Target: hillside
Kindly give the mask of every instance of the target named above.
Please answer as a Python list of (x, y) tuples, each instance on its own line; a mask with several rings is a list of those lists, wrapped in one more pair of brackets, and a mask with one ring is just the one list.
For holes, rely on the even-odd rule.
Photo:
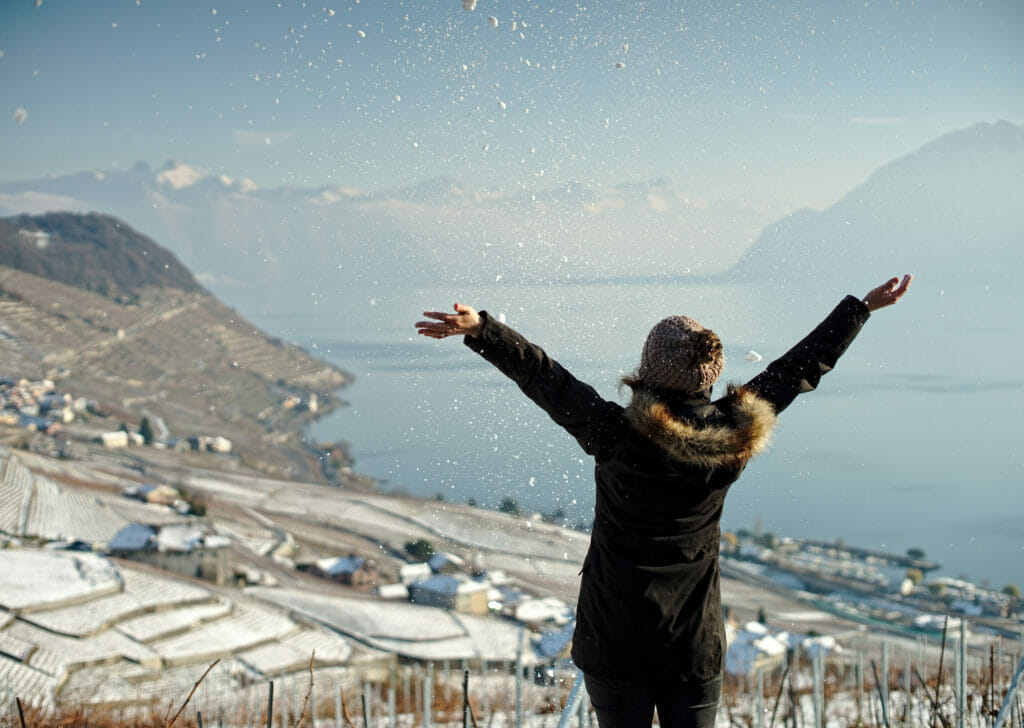
[(175, 256), (152, 240), (111, 216), (95, 214), (80, 215), (64, 212), (37, 216), (23, 215), (0, 220), (0, 266), (12, 268), (109, 297), (123, 297), (137, 294), (146, 287), (172, 288), (187, 292), (198, 292), (202, 290), (189, 271)]
[(1024, 129), (1004, 121), (978, 124), (943, 136), (884, 167), (834, 205), (823, 211), (802, 210), (767, 228), (729, 273), (738, 280), (786, 286), (788, 295), (822, 276), (830, 286), (859, 283), (882, 272), (911, 270), (924, 278), (946, 282), (960, 279), (963, 274), (992, 275), (1020, 268), (1006, 263), (1019, 259), (1018, 243), (1024, 231), (1024, 212), (1019, 203), (1024, 190)]
[[(3, 244), (4, 261), (49, 271), (62, 265), (77, 278), (79, 261), (87, 266), (82, 288), (6, 265), (0, 267), (0, 376), (34, 380), (52, 378), (59, 390), (96, 402), (91, 421), (68, 424), (67, 431), (115, 429), (122, 423), (135, 430), (143, 417), (162, 419), (173, 437), (224, 436), (234, 444), (232, 457), (223, 463), (250, 467), (264, 473), (322, 481), (338, 474), (325, 475), (319, 453), (305, 443), (302, 423), (337, 406), (335, 391), (350, 380), (346, 373), (264, 333), (196, 285), (190, 274), (167, 252), (112, 218), (63, 214), (35, 218), (23, 216), (2, 222), (20, 242), (28, 238), (17, 230), (50, 231), (50, 245), (39, 249), (49, 255), (61, 250), (53, 240), (64, 239), (75, 258), (46, 260), (40, 255)], [(120, 256), (134, 262), (121, 265), (111, 262)], [(116, 231), (110, 239), (102, 236), (106, 230)]]

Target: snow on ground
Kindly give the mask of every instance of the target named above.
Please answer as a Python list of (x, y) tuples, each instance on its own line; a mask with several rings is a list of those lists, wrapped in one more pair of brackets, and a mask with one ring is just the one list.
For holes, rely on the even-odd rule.
[(124, 658), (139, 663), (156, 664), (156, 656), (151, 649), (115, 631), (107, 630), (88, 637), (77, 638), (56, 634), (19, 620), (9, 626), (5, 632), (16, 638), (32, 643), (37, 647), (26, 663), (59, 679), (67, 671), (78, 667), (117, 662)]
[(55, 552), (14, 549), (0, 551), (0, 606), (10, 610), (29, 612), (46, 608), (78, 603), (122, 590), (122, 581), (116, 567), (107, 559), (88, 553), (67, 554)]
[(521, 626), (498, 618), (460, 614), (443, 609), (408, 604), (384, 603), (366, 599), (322, 596), (294, 590), (253, 587), (247, 593), (286, 607), (350, 636), (375, 648), (413, 659), (432, 660), (485, 659), (490, 661), (515, 660), (521, 643), (527, 665), (535, 661), (534, 653)]
[(351, 494), (332, 489), (330, 498), (324, 498), (323, 486), (269, 481), (233, 485), (221, 480), (193, 478), (189, 483), (215, 494), (244, 488), (248, 501), (270, 512), (311, 515), (386, 540), (390, 536), (406, 540), (419, 537), (434, 538), (439, 536), (476, 549), (499, 551), (534, 557), (559, 558), (581, 563), (589, 540), (586, 534), (543, 522), (459, 505), (381, 495)]
[(116, 630), (139, 642), (148, 643), (196, 628), (202, 623), (222, 618), (229, 614), (233, 608), (232, 601), (222, 597), (211, 603), (177, 607), (143, 615), (119, 622), (116, 626)]
[[(314, 500), (306, 495), (294, 493), (290, 495), (290, 508), (299, 508), (304, 513), (353, 530), (359, 533), (371, 535), (377, 540), (394, 542), (399, 545), (417, 538), (433, 538), (433, 534), (427, 529), (401, 516), (346, 497)], [(265, 507), (277, 510), (281, 499), (276, 499)]]
[(495, 512), (479, 511), (468, 512), (459, 507), (448, 507), (428, 501), (423, 501), (419, 513), (411, 517), (423, 525), (456, 541), (474, 545), (479, 548), (532, 557), (559, 558), (582, 563), (589, 540), (588, 535), (535, 520), (529, 520)]
[(782, 661), (785, 657), (789, 646), (786, 634), (772, 634), (764, 625), (754, 622), (749, 623), (729, 640), (726, 656), (726, 672), (735, 675), (745, 675), (753, 673), (757, 665), (766, 659)]
[(0, 685), (4, 686), (29, 705), (49, 707), (53, 706), (52, 695), (57, 686), (57, 679), (29, 666), (0, 654)]
[(120, 674), (123, 665), (105, 665), (84, 668), (71, 673), (61, 687), (57, 701), (67, 704), (83, 705), (92, 704), (98, 705), (123, 703), (136, 701), (147, 702), (157, 694), (143, 692), (142, 686), (132, 684)]
[(278, 640), (295, 631), (297, 627), (294, 622), (278, 612), (251, 603), (237, 603), (232, 613), (220, 619), (202, 624), (195, 629), (179, 635), (153, 642), (151, 647), (168, 666), (191, 663), (211, 662), (215, 659), (225, 657), (240, 651)]
[(353, 654), (353, 649), (350, 643), (339, 635), (326, 629), (306, 627), (294, 634), (289, 635), (285, 640), (287, 644), (294, 646), (310, 655), (315, 649), (317, 665), (326, 664), (343, 664), (349, 661)]
[(168, 507), (163, 505), (142, 502), (118, 496), (116, 500), (112, 499), (108, 502), (109, 506), (124, 518), (126, 522), (144, 523), (149, 525), (160, 526), (187, 522), (187, 519)]
[[(209, 590), (177, 580), (122, 566), (118, 571), (124, 590), (63, 608), (35, 612), (24, 615), (24, 619), (49, 630), (75, 636), (82, 636), (96, 632), (124, 619), (163, 607), (212, 601), (214, 597)], [(70, 558), (68, 552), (41, 552)]]
[(285, 673), (300, 672), (308, 670), (312, 659), (315, 672), (329, 666), (341, 666), (348, 663), (354, 653), (351, 645), (340, 636), (322, 628), (305, 628), (279, 642), (263, 645), (240, 653), (236, 659), (255, 672), (267, 677)]
[(308, 668), (312, 655), (311, 651), (307, 651), (293, 645), (285, 643), (271, 643), (247, 650), (238, 655), (237, 659), (257, 673), (267, 676), (275, 675), (284, 672), (288, 673), (295, 672)]
[(365, 640), (386, 637), (402, 642), (431, 641), (462, 638), (466, 631), (448, 610), (410, 604), (391, 603), (359, 598), (327, 596), (295, 590), (260, 587), (250, 587), (245, 593), (298, 612), (342, 632)]
[(523, 573), (533, 573), (539, 576), (555, 579), (574, 592), (578, 589), (579, 571), (582, 563), (582, 559), (578, 562), (571, 562), (549, 559), (525, 557), (500, 553), (488, 553), (485, 559), (488, 568)]
[(472, 615), (456, 615), (474, 646), (475, 652), (474, 657), (478, 657), (490, 662), (496, 662), (504, 660), (512, 660), (522, 651), (525, 664), (533, 664), (533, 651), (530, 641), (531, 633), (522, 626), (502, 619)]
[(253, 553), (264, 555), (270, 552), (279, 542), (279, 538), (271, 529), (251, 523), (245, 523), (224, 518), (214, 517), (210, 519), (217, 532), (228, 536)]
[[(264, 488), (253, 488), (246, 484), (236, 484), (224, 478), (219, 478), (192, 476), (187, 479), (188, 490), (199, 489), (212, 495), (220, 496), (236, 505), (243, 506), (253, 506), (262, 504), (268, 494), (274, 491)], [(286, 487), (287, 483), (281, 482), (280, 487)]]
[[(175, 710), (182, 704), (192, 687), (210, 664), (197, 664), (167, 669), (147, 669), (125, 662), (114, 665), (99, 666), (74, 671), (58, 692), (58, 701), (64, 704), (82, 704), (155, 703), (162, 708), (173, 705)], [(213, 706), (219, 703), (208, 699), (212, 695), (219, 697), (232, 691), (238, 686), (234, 675), (245, 672), (243, 667), (227, 659), (214, 667), (203, 681), (193, 700), (199, 705)]]
[(54, 540), (65, 539), (80, 539), (87, 542), (106, 542), (128, 522), (126, 518), (94, 497), (62, 488), (44, 476), (36, 475), (22, 535)]
[(30, 471), (14, 458), (10, 454), (6, 448), (0, 448), (0, 531), (10, 534), (18, 535), (22, 533), (24, 516), (32, 489), (33, 477)]
[[(426, 531), (429, 537), (441, 536), (454, 542), (486, 552), (493, 551), (531, 557), (562, 559), (581, 564), (589, 541), (589, 535), (541, 521), (512, 516), (502, 513), (430, 501), (361, 495), (354, 498), (364, 507), (351, 510), (326, 504), (332, 515), (343, 521), (353, 521), (353, 527), (365, 530), (368, 526), (393, 528), (407, 534), (411, 525)], [(321, 510), (326, 506), (321, 498), (316, 507)]]
[[(35, 647), (32, 643), (14, 636), (6, 632), (0, 632), (0, 653), (22, 661), (26, 661)], [(5, 622), (5, 628), (9, 622)]]
[[(60, 703), (126, 704), (184, 696), (206, 668), (218, 659), (223, 660), (204, 681), (202, 692), (217, 705), (225, 694), (238, 699), (256, 679), (295, 672), (305, 672), (314, 653), (317, 676), (350, 664), (356, 652), (346, 639), (322, 626), (298, 624), (279, 609), (240, 594), (230, 600), (204, 588), (115, 564), (95, 555), (66, 552), (9, 550), (1, 553), (10, 569), (0, 569), (0, 592), (5, 600), (30, 608), (59, 601), (66, 606), (21, 614), (0, 611), (0, 689), (11, 688), (29, 704), (49, 704), (55, 694)], [(109, 584), (120, 590), (113, 594), (81, 587)], [(39, 590), (34, 599), (24, 599), (25, 585), (33, 585)], [(358, 658), (388, 656), (361, 647)], [(10, 581), (21, 582), (21, 591), (8, 589)], [(78, 577), (69, 583), (68, 574)]]

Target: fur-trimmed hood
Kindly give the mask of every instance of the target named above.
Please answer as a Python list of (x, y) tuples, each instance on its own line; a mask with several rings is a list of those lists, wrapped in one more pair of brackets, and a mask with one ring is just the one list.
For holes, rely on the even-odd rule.
[(748, 390), (730, 387), (728, 396), (719, 402), (719, 407), (732, 415), (732, 422), (703, 424), (698, 420), (693, 422), (676, 417), (667, 405), (652, 393), (642, 389), (634, 390), (632, 400), (626, 410), (626, 417), (635, 430), (650, 439), (673, 459), (687, 465), (711, 468), (740, 466), (767, 448), (777, 415), (770, 403)]

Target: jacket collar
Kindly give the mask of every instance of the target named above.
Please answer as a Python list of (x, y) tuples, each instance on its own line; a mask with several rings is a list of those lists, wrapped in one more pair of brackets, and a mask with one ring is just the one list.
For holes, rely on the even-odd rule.
[(641, 389), (634, 390), (632, 401), (626, 409), (626, 417), (635, 430), (651, 440), (671, 458), (683, 464), (709, 468), (742, 466), (752, 457), (767, 449), (776, 416), (771, 404), (748, 390), (730, 387), (729, 394), (718, 402), (714, 410), (728, 415), (722, 418), (705, 419), (698, 414), (701, 406), (711, 407), (709, 390), (707, 398), (698, 398), (685, 404), (695, 407), (695, 418), (680, 417), (655, 393)]

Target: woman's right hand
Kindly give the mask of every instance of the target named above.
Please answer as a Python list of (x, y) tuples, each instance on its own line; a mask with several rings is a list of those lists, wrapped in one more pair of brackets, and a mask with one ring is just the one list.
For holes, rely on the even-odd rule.
[(895, 304), (906, 293), (913, 278), (909, 273), (903, 277), (902, 281), (896, 277), (890, 279), (881, 285), (873, 289), (863, 298), (863, 302), (871, 312), (878, 309)]
[(425, 311), (423, 315), (435, 321), (417, 321), (415, 326), (419, 334), (433, 338), (440, 339), (455, 335), (463, 335), (474, 336), (478, 334), (482, 325), (480, 317), (476, 310), (469, 306), (456, 303), (454, 305), (455, 315), (437, 311)]

